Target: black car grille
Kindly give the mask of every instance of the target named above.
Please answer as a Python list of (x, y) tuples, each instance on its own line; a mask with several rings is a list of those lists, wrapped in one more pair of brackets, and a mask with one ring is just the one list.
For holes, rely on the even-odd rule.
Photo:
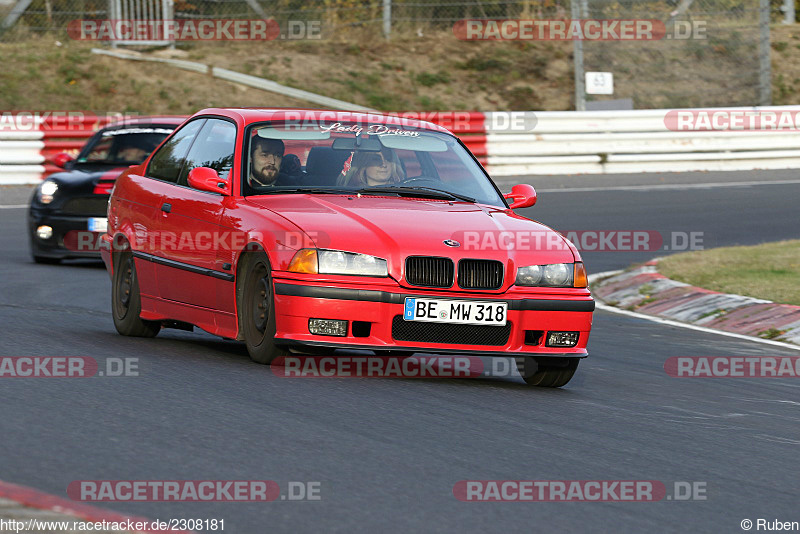
[(406, 259), (406, 268), (405, 277), (408, 283), (415, 286), (426, 287), (448, 288), (453, 285), (454, 277), (454, 263), (450, 258), (418, 256), (411, 256)]
[(66, 201), (61, 210), (65, 215), (96, 216), (101, 217), (106, 215), (109, 197), (104, 195), (98, 195), (91, 197), (83, 197), (73, 198)]
[(464, 289), (498, 289), (503, 285), (504, 267), (503, 263), (493, 260), (471, 259), (463, 259), (459, 261), (458, 270), (458, 286)]
[(510, 322), (503, 326), (446, 324), (412, 321), (405, 321), (401, 315), (396, 315), (393, 320), (392, 327), (392, 336), (394, 340), (403, 341), (465, 345), (504, 346), (508, 341), (512, 326)]

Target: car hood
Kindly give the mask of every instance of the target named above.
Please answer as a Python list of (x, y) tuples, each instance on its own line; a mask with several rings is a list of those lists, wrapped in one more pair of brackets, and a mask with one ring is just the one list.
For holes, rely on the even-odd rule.
[(94, 167), (76, 168), (51, 174), (46, 178), (58, 181), (61, 184), (76, 184), (86, 182), (96, 182), (102, 180), (114, 181), (127, 167), (92, 166)]
[[(494, 259), (502, 261), (511, 270), (517, 266), (572, 262), (576, 260), (566, 240), (559, 234), (546, 226), (518, 215), (510, 210), (469, 203), (390, 197), (322, 195), (282, 195), (266, 197), (249, 197), (248, 201), (282, 215), (302, 229), (315, 243), (318, 248), (328, 248), (370, 254), (389, 260), (391, 276), (400, 279), (401, 269), (406, 257), (417, 255), (450, 257), (455, 261), (464, 258)], [(448, 246), (447, 240), (458, 242), (459, 246)]]
[(48, 176), (47, 179), (57, 182), (62, 196), (84, 196), (96, 194), (101, 195), (109, 195), (117, 178), (125, 169), (125, 167), (111, 167), (105, 166), (99, 169), (96, 167), (86, 169), (80, 168), (55, 173)]

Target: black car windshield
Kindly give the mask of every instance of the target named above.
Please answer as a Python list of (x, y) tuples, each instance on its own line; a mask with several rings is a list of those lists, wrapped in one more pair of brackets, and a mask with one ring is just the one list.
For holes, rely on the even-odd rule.
[(337, 122), (299, 125), (273, 121), (254, 125), (247, 130), (242, 186), (242, 195), (262, 195), (304, 193), (322, 194), (327, 193), (409, 197), (479, 203), (505, 207), (504, 201), (486, 174), (461, 144), (452, 136), (445, 133), (399, 125)]
[(116, 165), (132, 165), (142, 163), (159, 144), (172, 132), (172, 128), (165, 127), (138, 126), (104, 130), (91, 139), (83, 149), (77, 159), (77, 163)]

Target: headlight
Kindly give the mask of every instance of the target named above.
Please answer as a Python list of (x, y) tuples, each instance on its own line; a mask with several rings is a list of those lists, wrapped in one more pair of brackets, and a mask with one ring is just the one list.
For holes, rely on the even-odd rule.
[(569, 281), (571, 286), (571, 273), (573, 265), (571, 264), (553, 264), (544, 266), (543, 281), (546, 286), (562, 286)]
[(296, 253), (291, 262), (288, 271), (317, 274), (331, 274), (373, 276), (383, 277), (388, 276), (387, 260), (369, 255), (335, 250), (315, 249), (302, 249)]
[(58, 185), (55, 181), (47, 180), (43, 183), (42, 183), (39, 189), (39, 201), (43, 204), (48, 204), (52, 202), (55, 194), (58, 189)]
[(566, 263), (542, 265), (535, 265), (517, 268), (516, 285), (525, 286), (554, 287), (586, 287), (586, 276), (582, 261), (574, 263)]
[(517, 272), (516, 285), (532, 286), (537, 286), (541, 282), (542, 276), (542, 266), (536, 265), (519, 268)]

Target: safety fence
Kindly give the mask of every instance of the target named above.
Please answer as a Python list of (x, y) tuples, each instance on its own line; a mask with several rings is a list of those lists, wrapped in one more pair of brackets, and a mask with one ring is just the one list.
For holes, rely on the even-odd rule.
[[(800, 107), (721, 109), (561, 112), (400, 112), (399, 116), (429, 120), (455, 132), (494, 177), (533, 175), (671, 172), (800, 168)], [(61, 128), (46, 120), (29, 130), (0, 128), (0, 184), (31, 184), (58, 170), (52, 158), (61, 151), (75, 155), (91, 133), (114, 119), (89, 115), (72, 122), (69, 128)]]
[[(521, 72), (521, 76), (554, 77), (566, 61), (574, 75), (557, 81), (564, 91), (574, 92), (573, 109), (600, 109), (610, 97), (625, 101), (628, 108), (644, 109), (680, 106), (767, 105), (772, 104), (771, 24), (782, 20), (795, 21), (793, 0), (289, 0), (0, 0), (0, 42), (23, 43), (33, 36), (46, 34), (69, 48), (73, 40), (133, 46), (169, 44), (194, 50), (194, 40), (206, 40), (193, 32), (168, 31), (171, 37), (151, 35), (157, 30), (132, 32), (133, 22), (155, 28), (197, 28), (214, 21), (269, 22), (269, 39), (301, 41), (315, 51), (314, 42), (347, 39), (356, 47), (389, 39), (418, 43), (422, 50), (434, 50), (460, 39), (474, 39), (453, 30), (464, 21), (507, 21), (622, 20), (651, 21), (664, 30), (664, 38), (644, 39), (573, 39), (570, 47), (557, 46), (553, 37), (520, 37), (520, 50), (500, 49), (485, 41), (470, 48), (459, 47), (465, 66), (483, 64), (492, 76), (501, 77), (504, 70)], [(613, 93), (586, 86), (586, 74), (594, 72), (613, 73)], [(238, 42), (226, 33), (208, 30), (215, 49)], [(795, 45), (783, 36), (774, 43), (786, 58)], [(783, 86), (791, 87), (790, 80), (776, 80), (777, 98), (788, 103)], [(537, 92), (515, 85), (511, 87), (533, 103)], [(511, 59), (523, 56), (527, 61), (523, 68)], [(471, 58), (473, 50), (483, 52)], [(276, 43), (275, 51), (285, 49)], [(612, 90), (607, 81), (603, 89)], [(265, 46), (254, 41), (253, 47)]]

